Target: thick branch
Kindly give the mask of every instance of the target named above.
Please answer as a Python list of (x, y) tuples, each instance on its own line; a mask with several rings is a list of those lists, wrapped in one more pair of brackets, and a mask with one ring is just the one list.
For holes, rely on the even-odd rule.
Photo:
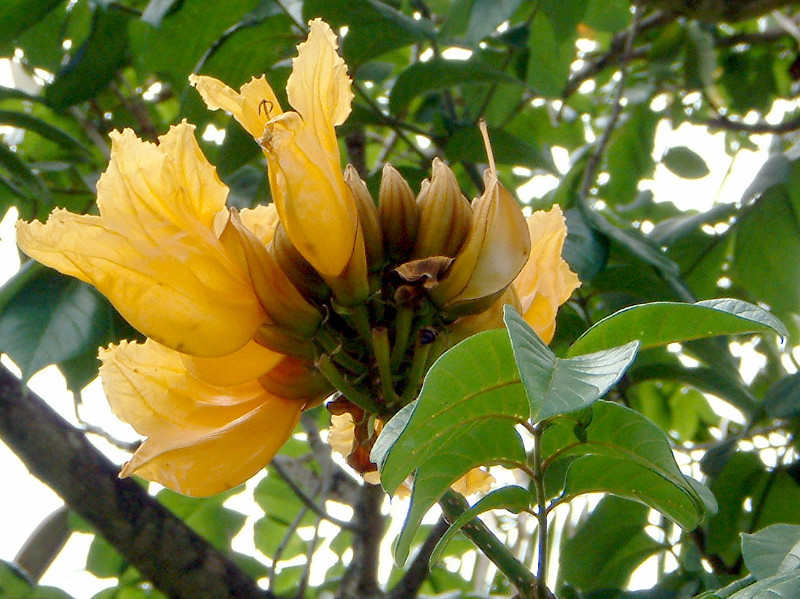
[(353, 534), (353, 554), (352, 559), (342, 579), (337, 599), (364, 599), (381, 598), (383, 594), (378, 584), (378, 561), (380, 544), (383, 538), (385, 519), (381, 512), (381, 508), (385, 495), (381, 486), (364, 483), (359, 498), (354, 507), (354, 520), (357, 527)]
[(89, 522), (133, 565), (160, 590), (173, 599), (195, 599), (199, 597), (221, 599), (267, 599), (274, 596), (261, 589), (227, 557), (210, 545), (154, 499), (134, 480), (117, 478), (118, 467), (101, 454), (81, 433), (64, 420), (6, 369), (0, 365), (0, 436), (21, 459), (32, 473), (59, 494), (73, 510)]
[(413, 561), (408, 567), (404, 575), (388, 595), (388, 599), (411, 599), (417, 595), (422, 585), (429, 575), (429, 561), (435, 546), (449, 528), (447, 520), (441, 518), (433, 528), (419, 550)]
[(693, 19), (709, 22), (733, 22), (756, 18), (778, 9), (797, 4), (797, 0), (646, 0), (640, 4), (662, 10), (677, 13)]

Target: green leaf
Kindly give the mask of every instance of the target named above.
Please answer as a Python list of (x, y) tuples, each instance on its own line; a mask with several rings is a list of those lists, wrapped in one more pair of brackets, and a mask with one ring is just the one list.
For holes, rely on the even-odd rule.
[(610, 138), (606, 154), (607, 169), (610, 175), (609, 181), (604, 187), (603, 196), (610, 204), (615, 205), (626, 203), (632, 200), (636, 194), (639, 182), (642, 178), (652, 175), (655, 165), (652, 155), (655, 131), (660, 116), (651, 110), (648, 104), (632, 107), (627, 113), (627, 119), (615, 129)]
[(395, 546), (395, 559), (399, 564), (405, 561), (411, 541), (425, 513), (458, 478), (476, 466), (495, 463), (518, 465), (526, 462), (525, 451), (514, 424), (527, 420), (530, 411), (514, 360), (507, 332), (503, 328), (477, 334), (460, 343), (441, 356), (428, 372), (418, 400), (403, 412), (403, 418), (410, 413), (405, 426), (395, 425), (391, 419), (376, 443), (378, 448), (372, 458), (381, 468), (382, 485), (392, 494), (412, 471), (416, 470), (410, 508), (404, 528)]
[(586, 408), (605, 394), (611, 386), (615, 384), (635, 358), (639, 343), (635, 340), (623, 346), (569, 359), (558, 359), (511, 305), (505, 305), (504, 317), (516, 361), (531, 409), (531, 418), (535, 423), (557, 415)]
[(757, 582), (727, 597), (727, 599), (796, 599), (800, 594), (800, 572), (795, 571), (787, 573), (773, 576)]
[[(531, 169), (543, 169), (552, 173), (557, 172), (550, 153), (537, 145), (532, 145), (527, 141), (509, 133), (502, 129), (489, 128), (489, 135), (495, 160), (499, 164), (507, 164), (527, 167)], [(445, 152), (451, 162), (463, 161), (485, 163), (487, 159), (486, 150), (479, 129), (474, 125), (456, 130), (449, 138), (445, 147)]]
[(0, 182), (4, 183), (6, 188), (16, 196), (24, 201), (24, 203), (18, 203), (20, 217), (30, 219), (36, 217), (44, 218), (49, 212), (53, 205), (53, 201), (48, 188), (43, 179), (36, 173), (13, 151), (4, 143), (0, 141)]
[(128, 50), (127, 22), (130, 18), (129, 14), (120, 10), (110, 9), (106, 10), (98, 7), (94, 13), (91, 31), (77, 51), (56, 75), (55, 79), (45, 90), (45, 97), (48, 103), (55, 108), (64, 109), (91, 98), (104, 89), (116, 76), (118, 70), (126, 63)]
[(666, 153), (662, 159), (663, 164), (671, 171), (675, 174), (683, 178), (690, 179), (697, 179), (702, 178), (708, 175), (710, 171), (704, 159), (698, 154), (686, 146), (671, 147)]
[(30, 114), (16, 111), (0, 110), (0, 123), (34, 132), (44, 138), (54, 142), (66, 150), (79, 154), (88, 154), (89, 150), (86, 146), (69, 134), (45, 121)]
[(723, 335), (776, 332), (784, 337), (788, 333), (784, 325), (773, 315), (757, 306), (740, 300), (723, 298), (688, 304), (676, 302), (656, 302), (627, 307), (605, 318), (586, 331), (569, 349), (568, 355), (572, 356), (616, 346), (637, 339), (641, 342), (641, 350), (667, 344)]
[(586, 11), (587, 1), (581, 0), (565, 3), (558, 0), (545, 0), (538, 3), (536, 12), (531, 23), (528, 44), (529, 55), (527, 77), (528, 84), (540, 94), (546, 97), (556, 97), (560, 96), (567, 82), (571, 65), (575, 56), (576, 49), (575, 44), (578, 36), (576, 28)]
[(797, 570), (800, 565), (800, 526), (787, 524), (773, 524), (753, 534), (742, 533), (742, 555), (748, 569), (756, 580), (761, 580), (771, 576)]
[(522, 0), (462, 0), (453, 2), (439, 36), (444, 38), (458, 36), (467, 46), (476, 47), (485, 38), (495, 32), (500, 25), (509, 19), (522, 3)]
[(607, 588), (623, 588), (635, 568), (649, 556), (665, 548), (645, 532), (649, 509), (644, 505), (613, 496), (609, 496), (602, 499), (588, 517), (562, 546), (560, 562), (564, 581), (585, 591)]
[(115, 578), (121, 575), (128, 566), (127, 562), (116, 550), (110, 543), (97, 534), (90, 545), (86, 560), (86, 570), (100, 578)]
[(427, 92), (464, 84), (478, 82), (521, 83), (510, 75), (487, 65), (475, 59), (465, 60), (450, 60), (442, 58), (435, 58), (425, 62), (415, 63), (403, 71), (397, 79), (391, 93), (389, 107), (393, 114), (403, 111), (414, 98)]
[(765, 413), (771, 418), (788, 419), (797, 418), (800, 414), (800, 373), (795, 373), (784, 377), (779, 380), (768, 389), (762, 400), (762, 407)]
[(403, 13), (387, 3), (375, 0), (306, 0), (303, 4), (303, 13), (306, 19), (321, 17), (334, 27), (348, 25), (348, 32), (343, 41), (342, 52), (348, 65), (352, 68), (392, 50), (435, 36), (433, 24), (427, 19), (415, 19)]
[(675, 460), (665, 433), (639, 413), (614, 403), (599, 401), (592, 406), (589, 425), (573, 415), (560, 416), (544, 433), (542, 439), (542, 453), (546, 469), (554, 469), (554, 474), (547, 480), (550, 493), (562, 493), (565, 498), (592, 492), (606, 492), (643, 503), (659, 511), (687, 530), (695, 528), (707, 514), (716, 510), (713, 496), (699, 484), (682, 474)]
[(800, 311), (800, 222), (797, 210), (800, 203), (793, 198), (786, 186), (780, 185), (770, 188), (762, 194), (754, 206), (740, 217), (735, 227), (734, 256), (731, 278), (754, 298), (767, 304), (778, 313), (790, 313)]
[(156, 28), (160, 26), (162, 19), (182, 0), (150, 0), (142, 14), (141, 19), (144, 22)]
[(106, 302), (87, 284), (48, 270), (43, 272), (17, 294), (0, 315), (0, 347), (17, 363), (25, 380), (47, 365), (64, 361), (87, 352), (94, 352), (106, 339), (110, 325), (111, 313)]
[(511, 485), (494, 490), (465, 511), (455, 520), (437, 543), (432, 552), (429, 561), (429, 567), (432, 568), (438, 562), (445, 547), (455, 534), (466, 524), (484, 512), (497, 509), (504, 509), (516, 514), (528, 508), (531, 502), (531, 495), (527, 488)]
[(4, 0), (0, 6), (0, 46), (13, 40), (24, 31), (38, 23), (48, 13), (64, 0)]

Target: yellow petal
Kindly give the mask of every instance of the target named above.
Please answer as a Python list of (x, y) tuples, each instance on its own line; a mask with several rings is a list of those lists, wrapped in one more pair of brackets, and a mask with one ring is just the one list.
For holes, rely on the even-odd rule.
[(293, 70), (287, 82), (287, 95), (290, 104), (300, 115), (310, 134), (318, 140), (324, 152), (338, 155), (338, 148), (333, 127), (342, 124), (350, 113), (353, 95), (346, 65), (337, 52), (338, 44), (336, 36), (328, 25), (318, 18), (309, 22), (310, 30), (307, 41), (298, 45), (298, 55), (293, 61)]
[(545, 342), (551, 341), (555, 327), (555, 318), (558, 307), (567, 301), (572, 292), (580, 286), (580, 282), (576, 274), (572, 272), (561, 256), (567, 233), (565, 221), (560, 207), (555, 206), (549, 211), (537, 211), (527, 219), (531, 242), (531, 253), (526, 265), (514, 281), (513, 286), (519, 298), (523, 316)]
[(214, 168), (204, 159), (194, 138), (192, 126), (182, 122), (162, 137), (160, 146), (141, 141), (130, 131), (112, 134), (112, 159), (98, 184), (99, 216), (73, 214), (57, 209), (46, 222), (17, 223), (17, 242), (25, 253), (44, 264), (94, 285), (134, 327), (149, 337), (182, 352), (195, 355), (216, 356), (231, 353), (249, 341), (265, 316), (251, 285), (247, 273), (213, 233), (215, 215), (224, 209), (227, 188), (218, 180)]
[(240, 484), (268, 463), (293, 430), (304, 406), (304, 401), (286, 399), (267, 394), (256, 381), (230, 387), (215, 387), (192, 377), (185, 368), (180, 354), (151, 341), (141, 344), (124, 342), (101, 352), (101, 375), (105, 392), (114, 413), (129, 423), (141, 434), (148, 437), (120, 474), (126, 476), (135, 473), (185, 494), (199, 496), (211, 495)]
[(254, 410), (220, 428), (208, 429), (180, 429), (167, 436), (152, 436), (145, 440), (119, 474), (124, 477), (136, 474), (188, 496), (203, 497), (220, 493), (243, 483), (267, 465), (290, 436), (299, 419), (303, 403), (267, 396)]
[(264, 246), (268, 246), (274, 237), (279, 221), (277, 211), (274, 204), (260, 205), (253, 208), (245, 208), (239, 211), (239, 217), (244, 225)]
[(218, 357), (198, 357), (182, 354), (183, 363), (186, 369), (192, 376), (212, 385), (219, 386), (228, 386), (237, 385), (251, 381), (268, 372), (276, 366), (285, 356), (277, 352), (267, 349), (251, 340), (243, 347), (229, 355)]
[(311, 21), (311, 31), (307, 42), (300, 44), (287, 87), (290, 102), (297, 111), (284, 113), (268, 122), (260, 141), (268, 157), (270, 186), (280, 219), (288, 237), (303, 257), (323, 276), (336, 277), (347, 267), (353, 252), (358, 224), (356, 203), (343, 178), (334, 126), (341, 123), (349, 113), (352, 94), (344, 63), (337, 53), (336, 39), (329, 27), (320, 20)]
[(485, 494), (491, 490), (491, 485), (495, 482), (495, 478), (487, 472), (479, 468), (476, 468), (469, 471), (455, 482), (451, 487), (455, 491), (465, 496), (477, 493)]
[(464, 304), (499, 293), (509, 285), (520, 272), (527, 261), (530, 253), (531, 243), (526, 221), (516, 200), (488, 170), (485, 176), (486, 190), (473, 204), (474, 215), (472, 229), (460, 252), (456, 257), (445, 280), (431, 290), (430, 295), (438, 305)]
[(230, 112), (239, 123), (256, 139), (260, 138), (263, 133), (266, 122), (270, 119), (280, 115), (282, 111), (275, 95), (264, 76), (252, 79), (241, 87), (239, 93), (215, 78), (191, 74), (189, 78), (190, 84), (196, 88), (210, 110), (222, 109)]

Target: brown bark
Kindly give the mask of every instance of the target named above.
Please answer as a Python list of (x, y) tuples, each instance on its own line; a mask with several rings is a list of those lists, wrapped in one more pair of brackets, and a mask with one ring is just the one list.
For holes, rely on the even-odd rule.
[(274, 595), (261, 589), (226, 556), (211, 546), (147, 493), (142, 487), (132, 480), (117, 478), (118, 468), (93, 446), (80, 431), (71, 426), (5, 368), (0, 365), (0, 437), (22, 460), (32, 473), (59, 494), (72, 509), (90, 523), (133, 565), (160, 590), (173, 599), (268, 599)]

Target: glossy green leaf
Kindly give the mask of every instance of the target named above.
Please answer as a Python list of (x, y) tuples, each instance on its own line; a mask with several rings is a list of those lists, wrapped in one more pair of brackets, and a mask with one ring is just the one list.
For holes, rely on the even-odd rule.
[(404, 110), (414, 98), (427, 92), (463, 84), (478, 82), (521, 83), (510, 75), (487, 65), (475, 59), (463, 60), (449, 60), (440, 58), (414, 64), (403, 71), (397, 79), (391, 93), (389, 104), (390, 110), (396, 114)]
[(558, 359), (511, 305), (505, 305), (504, 317), (516, 361), (531, 409), (531, 418), (535, 423), (557, 415), (586, 408), (606, 393), (610, 387), (616, 383), (635, 358), (639, 342), (635, 341), (619, 347), (568, 359)]
[(444, 549), (451, 539), (464, 525), (484, 512), (497, 509), (503, 509), (514, 513), (518, 513), (529, 508), (532, 500), (531, 494), (528, 489), (514, 485), (510, 485), (494, 490), (478, 501), (455, 520), (438, 542), (431, 553), (428, 566), (433, 567), (439, 560)]
[(662, 160), (663, 164), (673, 173), (683, 178), (690, 179), (696, 179), (704, 177), (708, 175), (710, 171), (704, 159), (696, 152), (685, 146), (677, 146), (669, 149), (664, 156)]
[(0, 348), (16, 362), (26, 379), (45, 366), (67, 360), (87, 352), (94, 352), (107, 338), (110, 325), (111, 313), (107, 303), (91, 288), (85, 283), (65, 277), (53, 271), (45, 271), (14, 296), (13, 300), (0, 315)]
[(648, 557), (663, 549), (663, 545), (657, 542), (644, 531), (649, 510), (645, 505), (613, 496), (607, 496), (600, 501), (588, 517), (562, 546), (560, 560), (562, 575), (564, 581), (585, 591), (596, 589), (619, 588), (624, 587), (634, 569)]
[(592, 406), (590, 422), (586, 424), (582, 419), (571, 415), (561, 416), (542, 436), (542, 452), (546, 467), (563, 474), (549, 480), (549, 493), (561, 493), (567, 498), (590, 492), (605, 492), (641, 502), (659, 511), (687, 530), (693, 529), (711, 512), (717, 510), (713, 496), (699, 484), (682, 474), (676, 462), (665, 433), (639, 413), (614, 403), (599, 401)]
[(405, 561), (411, 541), (425, 513), (458, 478), (476, 466), (494, 463), (521, 464), (526, 462), (525, 450), (514, 425), (527, 419), (530, 411), (514, 360), (506, 330), (498, 329), (474, 335), (449, 350), (431, 368), (426, 378), (418, 400), (404, 414), (410, 414), (404, 427), (392, 425), (392, 419), (381, 433), (372, 458), (381, 468), (382, 485), (392, 494), (410, 474), (416, 470), (410, 508), (404, 528), (395, 546), (395, 559), (399, 564)]
[(61, 109), (69, 107), (91, 98), (104, 89), (116, 76), (118, 70), (126, 63), (128, 48), (127, 25), (130, 15), (122, 10), (96, 8), (94, 15), (91, 32), (78, 50), (56, 75), (54, 80), (45, 90), (45, 97), (50, 105)]
[(742, 534), (742, 555), (748, 569), (756, 580), (761, 580), (774, 575), (789, 572), (800, 568), (800, 526), (787, 524), (773, 524), (753, 534)]
[(773, 315), (759, 307), (740, 300), (723, 298), (688, 304), (673, 302), (656, 302), (624, 308), (600, 321), (583, 334), (570, 348), (568, 355), (573, 356), (619, 345), (637, 339), (641, 342), (641, 349), (715, 336), (751, 333), (777, 333), (784, 336), (789, 334), (783, 324)]

